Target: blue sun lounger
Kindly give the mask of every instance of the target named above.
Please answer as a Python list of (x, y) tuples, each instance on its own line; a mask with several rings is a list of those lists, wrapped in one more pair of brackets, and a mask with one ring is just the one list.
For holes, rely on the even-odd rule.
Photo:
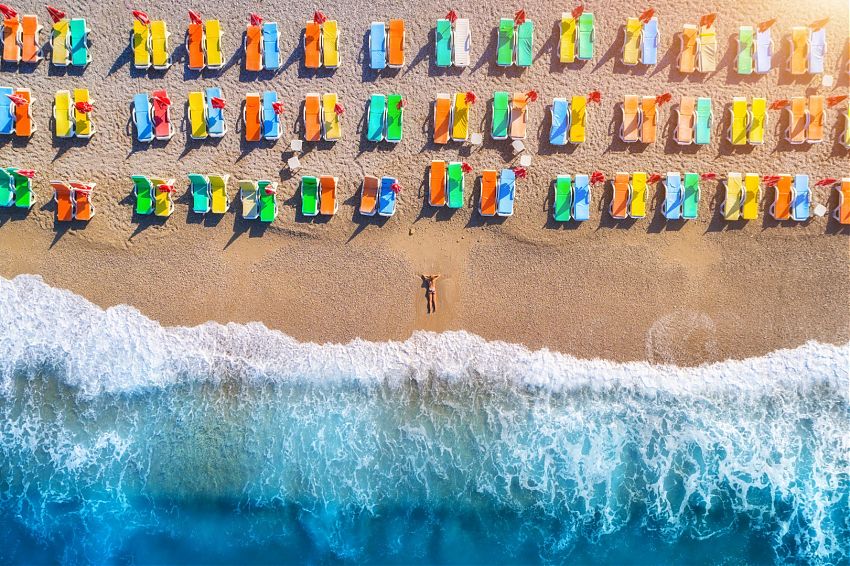
[(668, 172), (664, 183), (665, 189), (665, 198), (662, 211), (665, 218), (669, 220), (678, 220), (682, 218), (683, 190), (681, 174), (677, 172)]
[(589, 176), (585, 174), (577, 174), (574, 179), (573, 194), (573, 207), (572, 211), (573, 219), (577, 221), (587, 221), (590, 217), (591, 194)]
[(386, 27), (384, 22), (373, 22), (371, 23), (369, 37), (370, 68), (374, 70), (381, 70), (386, 68), (387, 63)]
[(569, 106), (568, 101), (564, 98), (554, 98), (551, 110), (551, 124), (549, 140), (551, 144), (560, 146), (566, 144), (568, 139), (569, 119)]
[(397, 179), (390, 177), (382, 177), (381, 179), (379, 193), (378, 214), (381, 216), (391, 216), (395, 213), (396, 199), (396, 194), (392, 189), (392, 185), (396, 183)]
[(138, 142), (150, 142), (155, 138), (151, 113), (151, 106), (149, 96), (145, 93), (134, 95), (133, 102), (133, 121), (136, 127), (137, 135)]
[(383, 94), (372, 94), (369, 103), (367, 119), (367, 127), (366, 136), (368, 141), (373, 142), (380, 142), (384, 140), (384, 135), (386, 119), (386, 96)]
[(277, 22), (265, 22), (262, 27), (263, 61), (263, 66), (265, 70), (277, 70), (281, 67), (280, 47), (279, 42), (280, 34)]
[(796, 221), (805, 221), (809, 219), (810, 215), (811, 192), (809, 186), (809, 176), (805, 174), (797, 174), (794, 178), (794, 182), (792, 190), (793, 199), (791, 209), (791, 218)]
[(212, 102), (212, 98), (223, 98), (221, 89), (217, 87), (206, 88), (207, 118), (208, 135), (212, 137), (223, 137), (227, 130), (224, 118), (224, 113), (223, 109), (214, 108)]
[(659, 40), (658, 17), (652, 17), (649, 21), (644, 24), (642, 32), (641, 47), (641, 62), (646, 65), (652, 65), (657, 64), (657, 60)]
[(5, 135), (10, 135), (14, 133), (15, 129), (15, 120), (12, 111), (12, 104), (8, 96), (14, 94), (14, 89), (7, 87), (0, 87), (0, 134)]
[(280, 116), (274, 110), (274, 105), (278, 100), (276, 92), (270, 91), (264, 91), (262, 98), (262, 134), (264, 139), (269, 140), (276, 140), (280, 138), (282, 134)]
[(514, 171), (511, 169), (501, 169), (497, 193), (497, 216), (512, 216), (514, 211), (515, 193), (516, 180)]
[(697, 99), (695, 110), (695, 132), (694, 143), (700, 145), (705, 145), (710, 144), (711, 133), (713, 117), (712, 104), (711, 98), (705, 97), (701, 97)]

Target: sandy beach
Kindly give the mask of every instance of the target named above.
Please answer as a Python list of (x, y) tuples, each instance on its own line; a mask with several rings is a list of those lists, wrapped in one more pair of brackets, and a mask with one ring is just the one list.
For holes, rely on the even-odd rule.
[[(847, 95), (847, 1), (789, 2), (654, 2), (662, 29), (659, 66), (631, 68), (620, 63), (624, 19), (647, 8), (619, 2), (588, 2), (597, 19), (595, 60), (568, 66), (557, 62), (557, 23), (566, 7), (535, 0), (515, 5), (458, 1), (453, 6), (472, 22), (472, 65), (466, 69), (437, 70), (432, 61), (434, 22), (452, 6), (333, 0), (317, 5), (250, 2), (209, 3), (200, 11), (223, 21), (228, 64), (221, 71), (197, 73), (186, 70), (182, 42), (189, 10), (201, 7), (184, 1), (123, 4), (82, 1), (66, 6), (70, 16), (86, 16), (93, 31), (93, 63), (82, 72), (60, 71), (43, 62), (34, 69), (2, 68), (2, 85), (31, 88), (39, 131), (28, 142), (0, 139), (0, 164), (36, 169), (37, 204), (28, 214), (0, 208), (0, 276), (34, 273), (106, 307), (126, 302), (166, 325), (259, 321), (301, 340), (321, 342), (404, 339), (416, 330), (467, 330), (487, 338), (552, 349), (582, 357), (692, 364), (757, 355), (815, 340), (844, 345), (850, 338), (847, 286), (850, 263), (849, 231), (826, 217), (802, 223), (777, 223), (767, 214), (773, 191), (762, 191), (760, 219), (728, 224), (716, 213), (724, 191), (719, 182), (704, 181), (699, 220), (668, 224), (656, 209), (662, 190), (650, 190), (651, 211), (646, 219), (616, 222), (607, 214), (611, 186), (595, 188), (591, 221), (561, 225), (551, 221), (552, 180), (559, 174), (626, 171), (808, 173), (812, 179), (850, 176), (850, 154), (837, 142), (845, 105), (827, 111), (825, 143), (793, 147), (780, 139), (787, 119), (771, 111), (767, 144), (734, 149), (724, 138), (732, 96), (763, 96), (771, 100), (814, 93)], [(527, 147), (534, 159), (527, 178), (519, 181), (515, 216), (487, 221), (477, 214), (477, 191), (467, 191), (468, 206), (455, 212), (428, 207), (424, 183), (431, 159), (465, 159), (473, 168), (467, 187), (481, 170), (516, 164), (510, 142), (489, 139), (489, 102), (495, 90), (522, 92), (534, 89), (541, 95), (531, 109)], [(829, 16), (827, 67), (837, 79), (833, 88), (820, 87), (820, 76), (797, 78), (775, 68), (769, 75), (741, 78), (732, 67), (737, 26), (778, 17), (774, 32), (784, 40), (791, 27)], [(675, 116), (672, 103), (662, 108), (658, 143), (632, 147), (619, 141), (619, 105), (625, 94), (712, 96), (716, 118), (710, 147), (677, 146), (671, 137)], [(270, 227), (240, 219), (237, 206), (221, 218), (190, 213), (186, 173), (230, 173), (232, 201), (238, 178), (278, 180), (281, 214)], [(287, 169), (288, 141), (298, 137), (300, 107), (307, 92), (337, 92), (346, 109), (342, 141), (305, 145), (299, 172)], [(483, 147), (432, 145), (430, 116), (435, 93), (471, 91), (479, 95), (472, 116), (473, 129), (485, 133)], [(176, 64), (167, 72), (132, 71), (128, 46), (131, 7), (168, 22)], [(680, 75), (675, 68), (679, 29), (708, 11), (717, 11), (721, 61), (716, 74)], [(284, 69), (276, 75), (248, 73), (242, 69), (241, 39), (250, 10), (281, 23)], [(129, 120), (132, 95), (165, 87), (175, 104), (178, 132), (169, 143), (138, 144)], [(598, 90), (604, 98), (588, 111), (588, 143), (556, 149), (548, 143), (548, 106), (553, 98)], [(51, 97), (57, 89), (90, 88), (98, 133), (90, 140), (55, 140), (50, 132)], [(237, 119), (246, 93), (274, 89), (285, 102), (285, 137), (276, 144), (245, 142)], [(302, 66), (302, 26), (317, 6), (341, 24), (342, 65), (336, 70), (310, 73)], [(219, 141), (189, 141), (182, 115), (188, 92), (213, 86), (224, 89), (230, 132)], [(503, 70), (495, 64), (496, 24), (521, 7), (536, 24), (533, 67)], [(407, 65), (400, 70), (374, 73), (363, 63), (370, 21), (405, 17)], [(404, 140), (399, 144), (370, 144), (362, 134), (366, 103), (371, 92), (399, 92), (406, 97)], [(97, 215), (89, 224), (57, 225), (46, 181), (57, 177), (95, 181)], [(131, 173), (173, 177), (178, 183), (176, 210), (168, 220), (134, 216)], [(298, 215), (300, 175), (334, 174), (340, 179), (342, 203), (336, 217), (316, 220)], [(396, 175), (403, 188), (395, 216), (384, 221), (356, 214), (361, 175)], [(421, 273), (440, 273), (438, 313), (427, 315)], [(48, 22), (44, 6), (27, 0), (15, 7)], [(818, 187), (813, 200), (834, 209), (836, 195)], [(777, 42), (776, 68), (788, 53), (784, 42)]]

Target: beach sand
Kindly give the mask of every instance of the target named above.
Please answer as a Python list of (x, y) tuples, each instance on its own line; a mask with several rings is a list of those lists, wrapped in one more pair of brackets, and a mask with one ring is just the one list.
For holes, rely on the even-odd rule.
[[(611, 187), (595, 188), (592, 220), (579, 225), (551, 223), (551, 184), (557, 174), (628, 171), (807, 173), (813, 178), (850, 176), (848, 153), (837, 141), (843, 105), (826, 113), (827, 142), (795, 147), (780, 140), (787, 121), (771, 111), (766, 146), (734, 149), (725, 141), (726, 109), (733, 96), (763, 96), (771, 100), (812, 93), (846, 94), (848, 15), (847, 2), (654, 2), (662, 29), (659, 66), (630, 68), (620, 64), (622, 24), (648, 7), (621, 2), (588, 2), (597, 19), (595, 60), (582, 64), (557, 63), (557, 26), (563, 6), (535, 0), (518, 5), (459, 1), (453, 6), (472, 22), (472, 67), (439, 71), (432, 63), (434, 21), (451, 6), (334, 0), (319, 6), (342, 26), (342, 67), (308, 74), (301, 64), (302, 26), (317, 5), (250, 2), (206, 3), (205, 16), (222, 18), (229, 64), (221, 71), (198, 74), (185, 70), (183, 39), (190, 4), (183, 1), (124, 4), (81, 1), (69, 6), (69, 16), (85, 15), (93, 29), (93, 63), (82, 73), (55, 70), (44, 62), (29, 73), (2, 68), (0, 83), (33, 90), (38, 131), (28, 143), (0, 139), (0, 163), (35, 169), (39, 201), (29, 215), (0, 209), (0, 276), (37, 273), (52, 285), (70, 289), (105, 307), (125, 302), (167, 325), (258, 321), (305, 341), (402, 340), (417, 330), (466, 330), (484, 337), (557, 350), (581, 357), (691, 364), (760, 354), (812, 340), (841, 344), (850, 340), (848, 231), (825, 217), (802, 223), (775, 223), (767, 214), (773, 191), (763, 191), (759, 221), (725, 224), (717, 213), (723, 186), (704, 181), (699, 221), (666, 224), (654, 205), (646, 219), (614, 223), (607, 212)], [(485, 221), (478, 214), (474, 179), (481, 170), (516, 164), (509, 142), (486, 139), (482, 148), (453, 144), (439, 148), (430, 142), (432, 101), (437, 92), (475, 91), (479, 100), (472, 113), (473, 131), (489, 132), (489, 101), (494, 90), (522, 92), (535, 88), (541, 95), (530, 111), (528, 150), (534, 159), (527, 178), (519, 181), (514, 217)], [(778, 17), (774, 32), (785, 40), (791, 27), (830, 16), (827, 68), (836, 76), (836, 86), (821, 89), (818, 75), (797, 79), (775, 69), (768, 76), (738, 77), (733, 67), (737, 26)], [(619, 104), (625, 94), (712, 96), (716, 116), (710, 147), (679, 147), (672, 141), (673, 103), (662, 108), (658, 144), (629, 147), (618, 140)], [(237, 208), (222, 217), (201, 218), (189, 212), (186, 173), (230, 173), (232, 199), (238, 178), (279, 180), (280, 216), (271, 227), (241, 220)], [(307, 92), (337, 92), (347, 110), (342, 141), (305, 146), (301, 171), (287, 170), (288, 141), (298, 136), (300, 106)], [(146, 10), (153, 19), (167, 19), (177, 62), (169, 71), (142, 73), (129, 68), (130, 7)], [(673, 34), (708, 11), (716, 11), (721, 61), (716, 74), (682, 76), (675, 69), (678, 38)], [(285, 69), (275, 76), (243, 72), (240, 45), (249, 10), (281, 23)], [(138, 145), (129, 121), (132, 94), (166, 87), (180, 131), (168, 144)], [(246, 93), (275, 89), (285, 102), (285, 138), (276, 144), (246, 144), (236, 122)], [(588, 142), (578, 147), (554, 148), (548, 144), (548, 105), (554, 97), (585, 93), (600, 89), (603, 103), (588, 109)], [(98, 131), (89, 142), (53, 140), (48, 119), (55, 90), (89, 87)], [(230, 132), (220, 141), (189, 141), (182, 118), (187, 92), (215, 85), (224, 88)], [(536, 26), (534, 66), (523, 71), (495, 66), (495, 25), (521, 6)], [(454, 213), (427, 207), (425, 186), (428, 163), (434, 158), (467, 161), (476, 173), (467, 176), (467, 207)], [(405, 17), (407, 66), (376, 75), (362, 63), (370, 21)], [(402, 144), (365, 143), (361, 130), (371, 92), (401, 92), (408, 100)], [(97, 216), (88, 224), (56, 225), (47, 183), (52, 177), (96, 181)], [(134, 216), (130, 173), (176, 178), (179, 197), (174, 215), (166, 220)], [(301, 174), (332, 174), (340, 177), (342, 205), (333, 219), (308, 219), (296, 214)], [(395, 217), (369, 220), (355, 213), (362, 174), (397, 176), (403, 188)], [(440, 272), (438, 313), (427, 315), (421, 273)], [(815, 201), (833, 208), (837, 198), (826, 189), (815, 189)], [(20, 2), (19, 11), (46, 17), (42, 4)], [(787, 47), (778, 41), (774, 67), (786, 58)], [(652, 189), (650, 199), (656, 205), (663, 191)]]

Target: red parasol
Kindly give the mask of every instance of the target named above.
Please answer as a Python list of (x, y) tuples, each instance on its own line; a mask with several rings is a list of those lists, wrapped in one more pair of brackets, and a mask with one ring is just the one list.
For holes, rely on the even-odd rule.
[(157, 184), (157, 189), (162, 192), (169, 193), (174, 192), (175, 190), (174, 186), (169, 184), (159, 184), (158, 186)]
[(462, 162), (461, 167), (462, 172), (465, 173), (471, 173), (473, 169), (472, 168), (467, 162)]
[(132, 10), (132, 14), (134, 18), (144, 25), (150, 25), (150, 19), (148, 15), (144, 12), (139, 10)]
[(34, 178), (35, 174), (36, 174), (35, 170), (23, 169), (17, 170), (17, 174), (31, 179)]
[(397, 182), (393, 182), (390, 188), (395, 194), (399, 194), (401, 191), (401, 187), (399, 183)]
[(257, 14), (253, 12), (249, 14), (249, 19), (251, 27), (252, 26), (259, 26), (263, 24), (263, 18)]
[(770, 104), (769, 109), (773, 110), (777, 110), (782, 109), (786, 107), (790, 104), (790, 100), (786, 99), (777, 99)]
[(821, 29), (826, 26), (826, 24), (830, 21), (829, 17), (819, 20), (815, 21), (808, 25), (814, 31), (820, 30)]
[(173, 103), (172, 102), (167, 96), (161, 95), (157, 95), (152, 98), (157, 102), (165, 106), (169, 106)]
[(825, 99), (829, 108), (833, 107), (845, 100), (848, 99), (848, 95), (836, 95), (834, 96), (830, 96)]
[(511, 168), (517, 178), (522, 179), (526, 178), (527, 174), (527, 169), (521, 166), (516, 166)]
[(703, 15), (700, 19), (700, 25), (703, 26), (708, 27), (712, 26), (716, 19), (718, 13), (710, 13)]
[(514, 17), (514, 21), (516, 25), (520, 25), (524, 23), (526, 20), (526, 15), (525, 10), (521, 9), (516, 12)]
[(477, 99), (476, 95), (471, 91), (469, 91), (465, 93), (465, 102), (469, 104), (475, 104), (475, 103)]
[(188, 14), (191, 23), (194, 24), (201, 24), (203, 23), (201, 15), (197, 12), (190, 10), (189, 9)]
[(606, 179), (602, 172), (597, 170), (592, 172), (590, 179), (591, 184), (604, 183)]
[(93, 189), (92, 185), (88, 183), (76, 182), (70, 182), (70, 186), (77, 192), (81, 192), (82, 193), (87, 194), (91, 193)]
[(314, 23), (319, 24), (323, 24), (326, 20), (327, 22), (327, 18), (323, 12), (319, 10), (316, 10), (313, 15), (313, 19)]
[(397, 109), (400, 110), (406, 107), (407, 103), (406, 99), (403, 98), (399, 100), (397, 104)]
[(772, 18), (770, 19), (762, 22), (758, 24), (758, 31), (760, 32), (764, 32), (766, 31), (776, 23), (777, 19), (776, 18)]
[(23, 106), (28, 104), (28, 100), (25, 98), (21, 96), (12, 94), (12, 95), (7, 94), (6, 96), (11, 100), (14, 104)]
[(89, 102), (82, 101), (75, 103), (76, 110), (82, 113), (88, 113), (92, 112), (93, 108), (93, 104)]
[(282, 115), (284, 111), (284, 106), (282, 102), (273, 102), (272, 105), (273, 110), (276, 115)]
[(270, 195), (278, 193), (276, 187), (270, 184), (264, 188), (266, 194)]
[(597, 104), (601, 103), (602, 95), (601, 91), (595, 90), (588, 94), (588, 101), (592, 103), (597, 103)]
[(824, 178), (816, 182), (814, 186), (817, 187), (821, 187), (830, 186), (834, 185), (840, 181), (836, 178)]
[(765, 175), (763, 178), (763, 182), (766, 187), (772, 187), (776, 185), (780, 179), (780, 175)]
[(670, 92), (666, 92), (662, 94), (657, 96), (655, 100), (657, 105), (662, 105), (672, 100), (672, 95)]
[(451, 9), (446, 16), (446, 19), (450, 21), (452, 24), (456, 21), (458, 17), (458, 13), (453, 9)]
[(661, 175), (657, 173), (652, 173), (648, 178), (648, 183), (651, 184), (655, 184), (661, 181), (662, 176)]
[(58, 22), (66, 18), (67, 16), (65, 12), (50, 6), (47, 6), (47, 10), (50, 16), (54, 23)]
[(345, 110), (344, 106), (340, 103), (336, 103), (334, 107), (334, 112), (339, 116), (343, 116), (341, 115), (345, 114)]
[(584, 11), (584, 7), (581, 3), (573, 9), (571, 13), (571, 14), (574, 19), (578, 19)]
[(18, 13), (12, 8), (4, 4), (0, 4), (0, 12), (2, 12), (6, 18), (12, 19), (16, 19), (18, 17)]
[(531, 90), (526, 93), (526, 100), (530, 102), (535, 102), (538, 98), (538, 94), (536, 90)]
[(645, 11), (639, 16), (639, 20), (644, 23), (650, 22), (648, 21), (651, 20), (655, 13), (655, 9), (651, 7)]
[(702, 180), (714, 180), (718, 177), (717, 173), (713, 172), (712, 172), (701, 173), (700, 178)]
[(214, 109), (222, 109), (226, 108), (226, 102), (223, 98), (213, 97), (209, 100), (211, 104)]

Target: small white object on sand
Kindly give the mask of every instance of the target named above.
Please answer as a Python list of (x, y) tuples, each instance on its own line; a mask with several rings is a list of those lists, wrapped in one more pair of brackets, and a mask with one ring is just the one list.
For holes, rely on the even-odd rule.
[(287, 164), (289, 168), (289, 169), (294, 170), (299, 169), (301, 166), (300, 160), (297, 156), (293, 156), (287, 160)]
[(290, 149), (294, 152), (301, 152), (303, 147), (303, 141), (299, 139), (295, 139), (290, 141)]
[(828, 210), (823, 204), (817, 204), (814, 208), (813, 212), (816, 216), (821, 217), (825, 216), (827, 214)]
[(532, 156), (529, 154), (523, 154), (522, 156), (521, 154), (519, 161), (520, 165), (524, 167), (528, 167), (531, 165), (532, 161)]
[(834, 84), (834, 78), (831, 74), (826, 74), (822, 76), (821, 82), (823, 87), (827, 87), (828, 88), (833, 86)]
[(520, 140), (515, 140), (511, 143), (515, 153), (519, 153), (523, 151), (524, 151), (525, 147), (523, 142)]
[(483, 138), (482, 134), (478, 133), (473, 133), (470, 138), (470, 144), (473, 145), (481, 145), (483, 142)]

